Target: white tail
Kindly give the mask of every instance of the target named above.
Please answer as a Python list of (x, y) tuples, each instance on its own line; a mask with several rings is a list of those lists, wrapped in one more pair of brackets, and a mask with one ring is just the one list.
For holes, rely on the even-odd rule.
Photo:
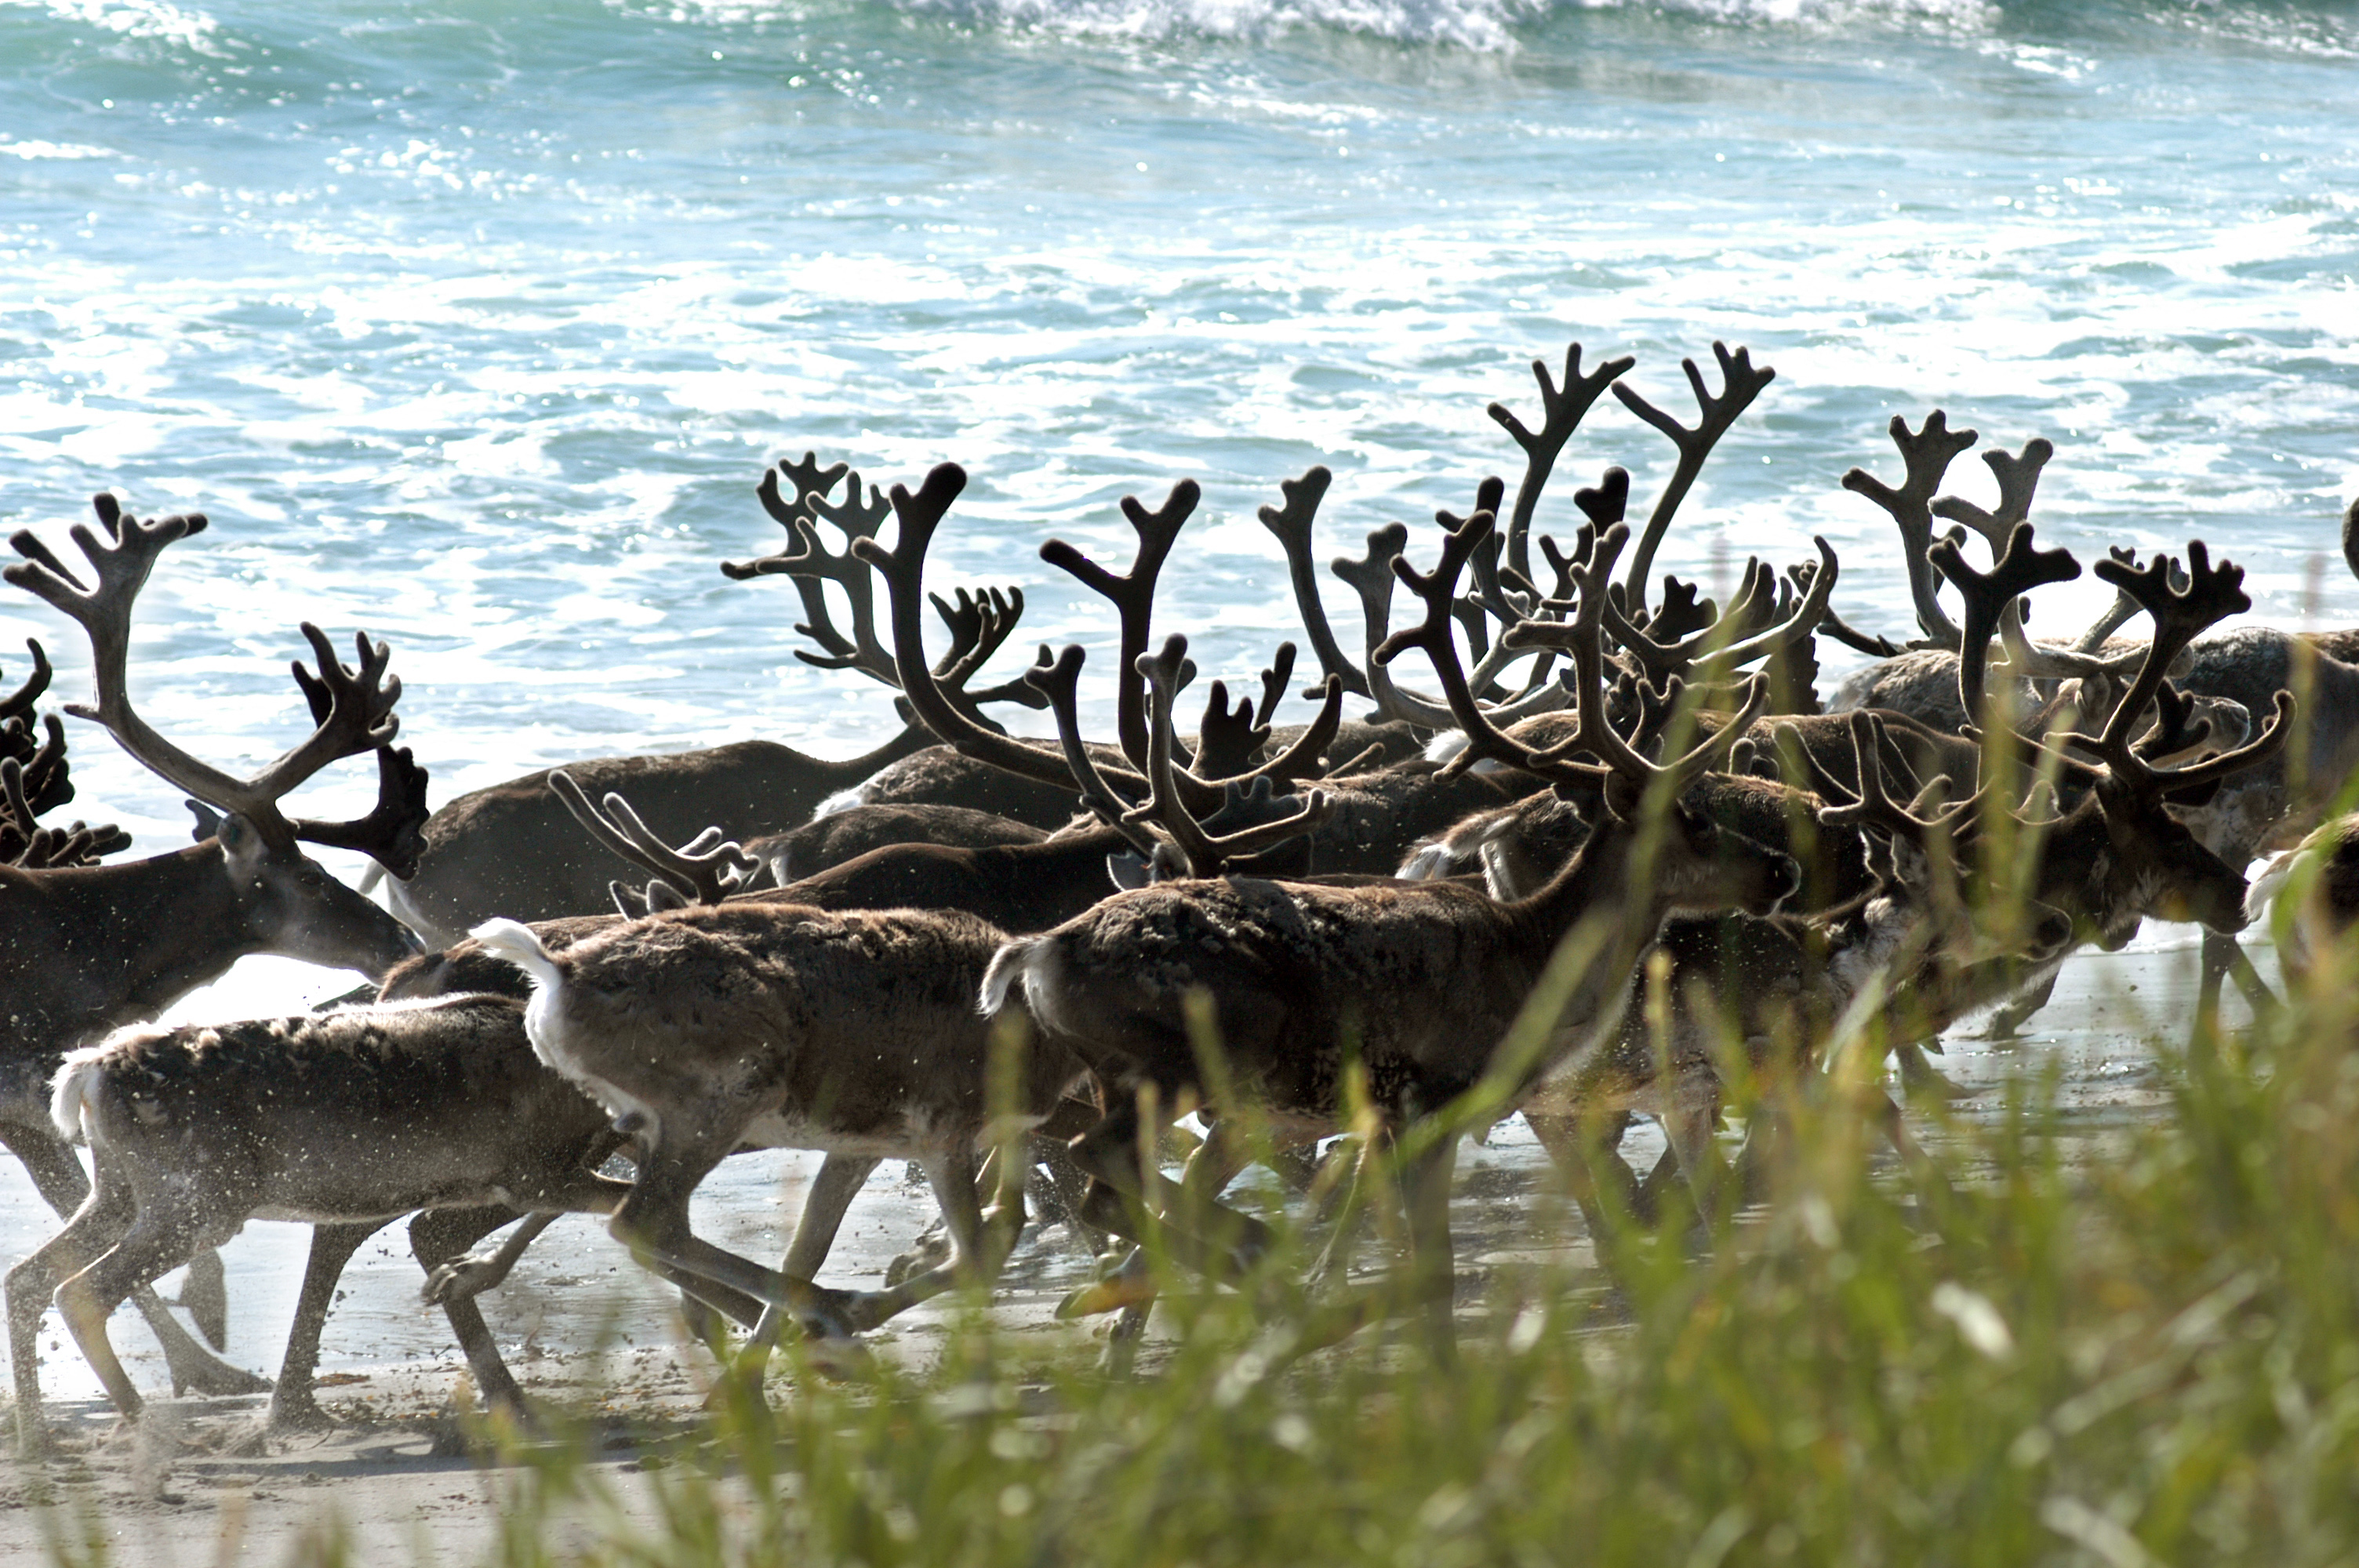
[(105, 1043), (68, 1053), (53, 1079), (50, 1117), (57, 1132), (71, 1144), (86, 1142), (86, 1120), (103, 1082), (104, 1074), (101, 1060), (106, 1050)]
[(537, 988), (552, 990), (560, 985), (561, 977), (550, 956), (532, 929), (518, 922), (500, 917), (479, 924), (469, 935), (486, 950), (518, 966), (534, 981)]
[(1446, 843), (1429, 841), (1417, 847), (1395, 875), (1397, 880), (1417, 881), (1433, 880), (1446, 873), (1445, 869), (1451, 860), (1451, 848)]
[(1005, 1008), (1010, 992), (1022, 979), (1037, 942), (1033, 938), (1009, 942), (997, 950), (987, 968), (981, 986), (978, 1011), (987, 1016), (995, 1015)]
[(2245, 910), (2248, 921), (2256, 925), (2266, 920), (2269, 910), (2288, 881), (2305, 849), (2310, 847), (2307, 843), (2300, 849), (2283, 852), (2271, 860), (2266, 871), (2252, 882), (2245, 900)]
[(824, 797), (811, 814), (814, 820), (854, 809), (864, 803), (861, 786), (854, 785)]

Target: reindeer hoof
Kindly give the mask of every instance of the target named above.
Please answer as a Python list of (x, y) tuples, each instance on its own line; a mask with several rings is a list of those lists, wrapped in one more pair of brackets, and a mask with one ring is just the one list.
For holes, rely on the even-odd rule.
[(1060, 1303), (1055, 1314), (1060, 1321), (1094, 1315), (1151, 1303), (1156, 1297), (1155, 1281), (1146, 1274), (1117, 1273), (1076, 1290)]
[(270, 1379), (207, 1357), (185, 1360), (181, 1365), (169, 1366), (176, 1394), (184, 1392), (220, 1397), (241, 1396), (269, 1392), (274, 1389)]
[(828, 1340), (854, 1338), (860, 1329), (862, 1293), (813, 1286), (811, 1297), (792, 1309), (804, 1336), (815, 1344)]
[(1921, 1059), (1914, 1069), (1904, 1067), (1901, 1076), (1903, 1090), (1908, 1098), (1915, 1101), (1952, 1102), (1976, 1098), (1982, 1090), (1957, 1083)]
[(920, 1274), (929, 1272), (949, 1262), (952, 1250), (946, 1234), (929, 1229), (913, 1243), (910, 1249), (894, 1258), (888, 1265), (883, 1280), (887, 1287), (897, 1286)]
[(466, 1301), (500, 1281), (506, 1274), (490, 1257), (470, 1254), (451, 1260), (434, 1269), (421, 1287), (421, 1299), (429, 1303), (446, 1305)]

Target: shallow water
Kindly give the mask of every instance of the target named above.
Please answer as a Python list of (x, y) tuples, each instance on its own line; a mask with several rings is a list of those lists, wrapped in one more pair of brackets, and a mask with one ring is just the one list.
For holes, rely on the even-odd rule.
[[(394, 641), (407, 739), (434, 772), (436, 799), (556, 760), (762, 734), (842, 754), (891, 724), (880, 689), (798, 663), (790, 589), (723, 581), (713, 564), (776, 547), (750, 491), (765, 462), (810, 448), (889, 481), (954, 458), (974, 480), (938, 546), (935, 582), (1022, 581), (1031, 592), (1024, 636), (1111, 651), (1103, 612), (1033, 556), (1051, 534), (1126, 556), (1115, 499), (1196, 477), (1207, 493), (1161, 599), (1210, 674), (1245, 675), (1295, 623), (1276, 553), (1250, 514), (1313, 461), (1335, 469), (1321, 553), (1396, 518), (1418, 524), (1516, 467), (1485, 403), (1533, 410), (1530, 359), (1632, 352), (1632, 384), (1686, 417), (1680, 357), (1743, 342), (1779, 377), (1723, 445), (1663, 564), (1721, 583), (1748, 551), (1794, 561), (1821, 532), (1844, 552), (1841, 609), (1857, 624), (1897, 633), (1907, 609), (1880, 514), (1836, 482), (1854, 464), (1896, 473), (1885, 423), (1939, 406), (1998, 443), (2056, 440), (2038, 513), (2050, 543), (2173, 546), (2196, 535), (2248, 566), (2259, 611), (2285, 621), (2359, 622), (2359, 588), (2332, 557), (2334, 515), (2358, 487), (2359, 152), (2348, 131), (2359, 13), (2293, 3), (1513, 5), (1497, 0), (1004, 0), (999, 4), (173, 4), (166, 0), (0, 0), (0, 520), (58, 538), (103, 486), (145, 513), (202, 507), (214, 528), (171, 551), (142, 600), (137, 693), (174, 739), (223, 766), (256, 766), (303, 730), (285, 667), (301, 618)], [(179, 796), (83, 730), (75, 811), (132, 826), (149, 852), (184, 838)], [(1540, 526), (1569, 531), (1568, 491), (1615, 460), (1658, 482), (1669, 447), (1608, 399), (1570, 449)], [(346, 982), (258, 962), (186, 1011), (218, 1015), (291, 1005)], [(14, 592), (0, 596), (0, 667), (14, 683), (22, 637), (41, 637), (78, 696), (86, 659), (67, 622)], [(320, 816), (370, 793), (358, 767), (305, 802)], [(2041, 603), (2061, 626), (2104, 597), (2084, 581)], [(1988, 477), (1962, 462), (1955, 488), (1987, 502)]]

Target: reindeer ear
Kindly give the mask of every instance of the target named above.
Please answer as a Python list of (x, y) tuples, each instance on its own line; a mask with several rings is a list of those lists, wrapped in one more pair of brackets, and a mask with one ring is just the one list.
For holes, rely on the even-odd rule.
[(261, 835), (245, 816), (235, 812), (221, 816), (215, 834), (232, 874), (240, 878), (255, 873), (266, 849)]
[(1134, 851), (1126, 850), (1106, 856), (1106, 866), (1110, 879), (1119, 891), (1136, 891), (1148, 886), (1153, 879), (1146, 859)]
[(1582, 822), (1593, 828), (1601, 822), (1603, 807), (1601, 791), (1583, 784), (1575, 784), (1570, 781), (1560, 781), (1553, 785), (1553, 792), (1557, 797), (1566, 803)]

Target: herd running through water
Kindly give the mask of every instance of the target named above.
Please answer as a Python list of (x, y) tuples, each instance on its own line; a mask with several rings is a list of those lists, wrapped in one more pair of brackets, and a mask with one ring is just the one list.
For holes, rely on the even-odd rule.
[[(1220, 1195), (1253, 1159), (1292, 1159), (1347, 1131), (1395, 1159), (1408, 1244), (1384, 1306), (1419, 1311), (1446, 1347), (1451, 1285), (1450, 1118), (1521, 1111), (1587, 1211), (1652, 1217), (1674, 1182), (1708, 1207), (1754, 1192), (1759, 1162), (1721, 1155), (1729, 1041), (1769, 1085), (1811, 1068), (1840, 1018), (1874, 1000), (1903, 1060), (1974, 1011), (2032, 1008), (2076, 945), (2120, 946), (2149, 917), (2204, 926), (2206, 1007), (2226, 977), (2259, 987), (2236, 948), (2253, 860), (2304, 840), (2336, 854), (2353, 837), (2325, 816), (2359, 756), (2359, 633), (2295, 634), (2245, 623), (2241, 570), (2207, 554), (2097, 561), (2117, 603), (2079, 638), (2036, 642), (2024, 630), (2027, 598), (2082, 568), (2035, 541), (2029, 513), (2049, 443), (1986, 453), (2001, 494), (1993, 511), (1940, 492), (1974, 432), (1894, 420), (1902, 479), (1843, 478), (1897, 526), (1919, 626), (1905, 643), (1859, 631), (1837, 608), (1834, 551), (1781, 573), (1752, 562), (1724, 608), (1672, 577), (1650, 592), (1652, 559), (1716, 443), (1773, 374), (1716, 344), (1720, 391), (1688, 362), (1697, 416), (1684, 425), (1574, 346), (1559, 377), (1539, 362), (1540, 425), (1490, 409), (1526, 456), (1516, 493), (1488, 479), (1419, 566), (1397, 524), (1333, 567), (1364, 611), (1357, 659), (1329, 624), (1312, 563), (1325, 468), (1287, 481), (1260, 516), (1282, 548), (1319, 676), (1309, 725), (1273, 722), (1294, 674), (1291, 643), (1236, 703), (1216, 680), (1192, 738), (1180, 731), (1187, 641), (1150, 634), (1156, 584), (1200, 495), (1183, 481), (1158, 509), (1125, 500), (1138, 554), (1119, 574), (1055, 540), (1040, 555), (1110, 600), (1119, 626), (1114, 739), (1082, 734), (1078, 647), (995, 687), (976, 682), (1020, 622), (1021, 589), (931, 595), (950, 647), (927, 655), (925, 557), (965, 483), (954, 464), (881, 492), (813, 458), (777, 465), (758, 490), (788, 547), (723, 572), (794, 583), (818, 666), (853, 669), (898, 689), (906, 727), (865, 756), (829, 762), (770, 742), (570, 764), (426, 808), (427, 773), (396, 741), (399, 688), (384, 645), (360, 637), (353, 668), (309, 624), (317, 669), (294, 667), (316, 728), (253, 778), (234, 779), (179, 750), (133, 708), (126, 681), (133, 603), (165, 547), (205, 529), (201, 514), (137, 521), (103, 495), (75, 568), (27, 532), (5, 577), (81, 624), (93, 650), (96, 723), (198, 806), (199, 843), (132, 861), (117, 829), (41, 822), (71, 797), (61, 725), (35, 716), (49, 663), (0, 705), (0, 991), (8, 1005), (0, 1136), (67, 1224), (5, 1280), (20, 1442), (44, 1446), (36, 1331), (50, 1302), (126, 1418), (141, 1401), (107, 1338), (114, 1308), (134, 1300), (163, 1342), (176, 1393), (261, 1388), (195, 1342), (150, 1288), (185, 1264), (198, 1327), (218, 1346), (225, 1306), (212, 1250), (253, 1217), (312, 1225), (312, 1253), (270, 1414), (281, 1425), (320, 1421), (312, 1374), (339, 1272), (364, 1238), (400, 1217), (487, 1401), (522, 1406), (475, 1301), (558, 1214), (594, 1212), (710, 1333), (734, 1323), (756, 1356), (789, 1325), (849, 1360), (863, 1332), (949, 1287), (990, 1287), (1033, 1204), (1131, 1253), (1066, 1304), (1139, 1325), (1153, 1294), (1141, 1242), (1220, 1282), (1245, 1278), (1271, 1234)], [(947, 1247), (873, 1290), (815, 1282), (852, 1196), (885, 1159), (922, 1166), (940, 1210)], [(695, 1235), (690, 1197), (732, 1152), (783, 1146), (825, 1155), (778, 1269)], [(1626, 471), (1578, 492), (1569, 543), (1534, 527), (1561, 449), (1607, 390), (1678, 449), (1672, 475), (1634, 534)], [(297, 1017), (168, 1029), (143, 1022), (244, 956), (266, 951), (368, 975), (375, 995)], [(324, 767), (366, 754), (379, 766), (378, 806), (350, 823), (289, 816), (286, 799)], [(383, 906), (342, 885), (302, 851), (304, 842), (363, 850), (383, 869)], [(1190, 1109), (1209, 1130), (1176, 1180), (1141, 1152)], [(1815, 647), (1831, 636), (1875, 661), (1822, 703)], [(1634, 1116), (1659, 1119), (1670, 1150), (1643, 1178), (1617, 1152)], [(1012, 737), (988, 713), (1007, 703), (1051, 711), (1055, 743)], [(1878, 1095), (1885, 1130), (1908, 1150), (1901, 1110)]]

